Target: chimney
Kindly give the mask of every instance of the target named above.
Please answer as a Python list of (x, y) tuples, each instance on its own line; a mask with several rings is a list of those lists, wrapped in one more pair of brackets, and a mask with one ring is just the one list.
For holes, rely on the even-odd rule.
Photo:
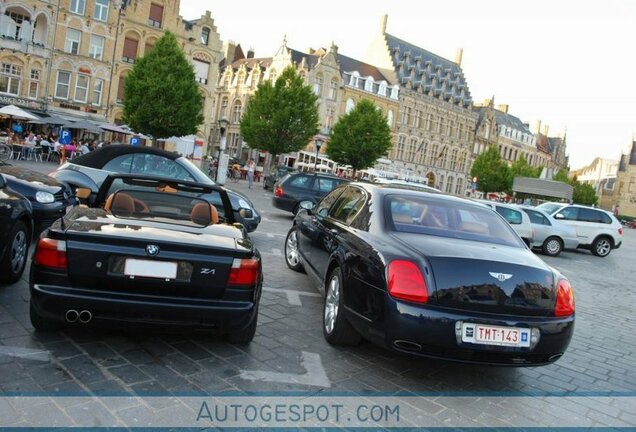
[(384, 14), (382, 17), (381, 22), (381, 32), (382, 34), (386, 33), (386, 30), (388, 18), (388, 14)]
[(502, 112), (507, 114), (509, 109), (509, 105), (507, 104), (499, 104), (497, 107), (498, 110)]
[(255, 52), (253, 47), (250, 47), (247, 52), (247, 58), (254, 58), (255, 56)]
[(236, 43), (232, 41), (229, 41), (224, 44), (223, 48), (224, 56), (226, 60), (226, 63), (232, 63), (235, 54), (236, 48)]
[(541, 132), (541, 125), (542, 121), (541, 120), (537, 120), (535, 124), (535, 132), (536, 134), (540, 134)]
[(543, 136), (544, 134), (547, 138), (548, 137), (549, 129), (549, 125), (544, 125), (543, 128)]
[(455, 63), (459, 66), (461, 66), (463, 55), (463, 48), (459, 48), (456, 50), (455, 59)]

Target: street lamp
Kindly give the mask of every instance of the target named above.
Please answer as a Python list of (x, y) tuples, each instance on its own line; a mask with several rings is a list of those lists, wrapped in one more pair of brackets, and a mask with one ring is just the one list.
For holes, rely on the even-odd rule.
[(227, 160), (222, 165), (222, 155), (226, 148), (226, 138), (225, 133), (229, 122), (226, 117), (221, 117), (218, 121), (220, 133), (220, 137), (218, 157), (217, 162), (217, 171), (216, 182), (222, 185), (224, 184), (227, 173)]
[(330, 133), (329, 129), (326, 127), (321, 130), (319, 134), (314, 138), (316, 151), (316, 155), (314, 167), (314, 172), (316, 172), (319, 153), (322, 146), (325, 142)]

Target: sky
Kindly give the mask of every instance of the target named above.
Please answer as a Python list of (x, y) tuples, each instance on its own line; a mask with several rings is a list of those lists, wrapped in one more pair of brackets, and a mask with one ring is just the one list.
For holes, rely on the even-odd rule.
[(451, 0), (438, 1), (422, 0), (389, 1), (369, 0), (323, 0), (318, 2), (269, 0), (244, 0), (240, 2), (225, 0), (181, 0), (181, 15), (186, 19), (195, 19), (210, 10), (222, 40), (239, 42), (243, 48), (254, 47), (257, 56), (273, 56), (286, 34), (289, 47), (305, 51), (310, 47), (329, 47), (334, 40), (342, 54), (364, 61), (371, 38), (380, 31), (381, 16), (388, 14), (387, 32), (453, 61), (457, 48), (464, 48), (462, 67), (475, 104), (494, 96), (496, 104), (509, 104), (510, 113), (529, 123), (533, 130), (538, 119), (549, 126), (549, 136), (557, 136), (566, 132), (571, 169), (581, 168), (597, 157), (616, 159), (629, 147), (636, 128), (636, 0), (577, 1), (563, 0), (495, 0), (491, 1)]

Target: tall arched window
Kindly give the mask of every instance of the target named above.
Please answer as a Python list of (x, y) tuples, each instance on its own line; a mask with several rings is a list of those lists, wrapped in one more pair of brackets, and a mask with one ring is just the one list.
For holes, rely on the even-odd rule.
[(276, 81), (277, 77), (277, 72), (275, 69), (271, 69), (269, 75), (269, 79), (272, 83), (272, 85), (274, 85)]
[(388, 110), (387, 115), (387, 123), (389, 127), (392, 127), (393, 125), (393, 117), (394, 115), (392, 110)]
[(208, 45), (209, 41), (210, 31), (210, 29), (206, 27), (204, 27), (202, 28), (201, 39), (201, 43), (204, 45)]
[(358, 72), (356, 71), (354, 71), (351, 75), (349, 83), (350, 86), (357, 87), (359, 86), (359, 80), (360, 76)]
[(333, 78), (330, 83), (330, 87), (329, 98), (332, 100), (336, 100), (337, 96), (338, 85), (338, 81), (334, 78)]
[(242, 112), (242, 106), (241, 102), (238, 100), (234, 102), (234, 103), (232, 111), (232, 123), (240, 123)]
[(384, 81), (382, 81), (379, 85), (378, 94), (382, 96), (387, 96), (387, 83)]
[(369, 76), (368, 76), (365, 81), (365, 85), (364, 87), (365, 91), (373, 92), (373, 88), (374, 82), (373, 77)]
[(446, 188), (446, 192), (449, 193), (453, 193), (454, 183), (454, 178), (451, 176), (449, 176), (447, 180)]
[(393, 99), (397, 100), (399, 97), (399, 85), (394, 85), (391, 90), (391, 95), (389, 96)]
[(227, 113), (228, 107), (228, 101), (227, 97), (224, 97), (222, 100), (221, 104), (220, 113), (220, 117), (226, 117), (227, 119), (228, 111)]
[(450, 168), (454, 170), (458, 169), (459, 162), (458, 157), (458, 149), (452, 149), (451, 153), (450, 164)]
[(355, 103), (353, 99), (349, 98), (346, 103), (346, 105), (345, 112), (348, 113), (355, 108)]
[(321, 74), (318, 74), (315, 76), (313, 88), (315, 94), (320, 97), (322, 95), (323, 85), (323, 78)]

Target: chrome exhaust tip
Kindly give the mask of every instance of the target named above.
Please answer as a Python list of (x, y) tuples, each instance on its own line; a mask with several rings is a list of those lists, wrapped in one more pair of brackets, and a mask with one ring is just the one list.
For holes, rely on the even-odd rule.
[(79, 317), (79, 313), (75, 310), (73, 309), (71, 309), (66, 312), (65, 317), (66, 321), (70, 323), (73, 323), (77, 321)]
[(563, 354), (564, 353), (558, 353), (560, 354), (556, 354), (549, 357), (548, 360), (549, 362), (553, 362), (561, 358)]
[(87, 310), (84, 310), (79, 313), (79, 321), (84, 324), (85, 324), (89, 323), (92, 319), (92, 314), (91, 312)]
[(419, 351), (423, 348), (422, 347), (421, 345), (410, 341), (402, 340), (396, 340), (392, 343), (396, 348), (407, 351)]

